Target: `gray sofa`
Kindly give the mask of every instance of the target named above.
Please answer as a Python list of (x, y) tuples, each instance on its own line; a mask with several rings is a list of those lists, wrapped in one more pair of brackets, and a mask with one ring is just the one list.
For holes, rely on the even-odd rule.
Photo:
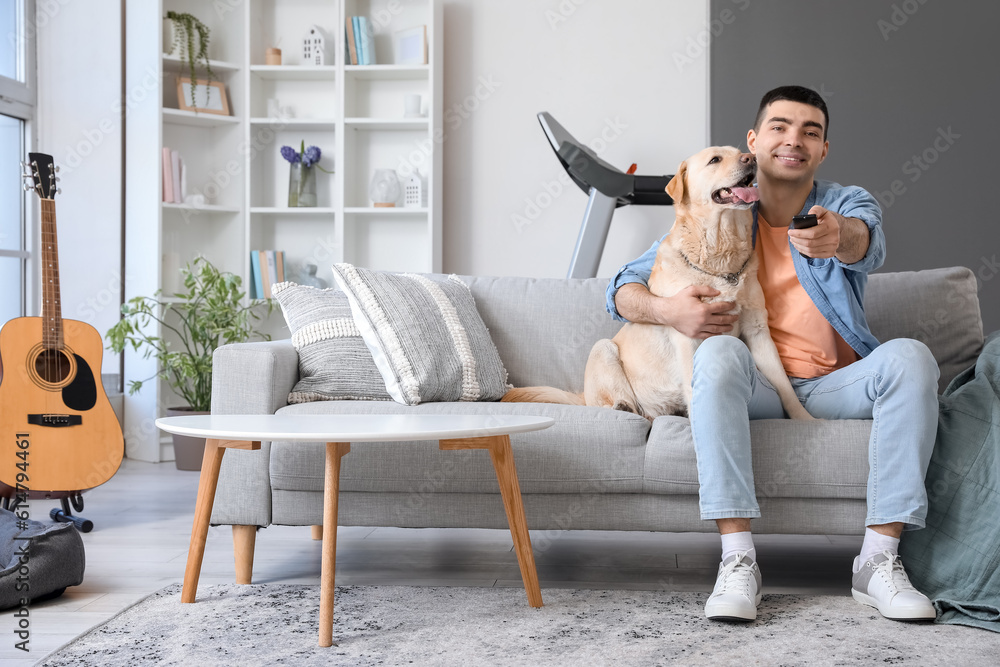
[[(697, 469), (688, 419), (664, 416), (651, 422), (634, 414), (598, 408), (541, 404), (473, 403), (433, 403), (410, 407), (388, 401), (328, 401), (287, 405), (287, 396), (298, 377), (297, 355), (289, 340), (223, 346), (215, 352), (212, 413), (359, 414), (529, 414), (554, 417), (556, 424), (547, 430), (510, 437), (530, 530), (576, 529), (680, 531), (715, 531), (714, 522), (699, 520)], [(341, 525), (504, 528), (508, 526), (490, 458), (482, 451), (441, 452), (437, 443), (357, 443), (342, 464), (339, 516)], [(850, 534), (863, 533), (870, 420), (802, 422), (763, 420), (752, 422), (755, 478), (762, 515), (753, 525), (756, 532)], [(549, 385), (581, 392), (587, 355), (594, 341), (611, 336), (620, 328), (604, 311), (605, 279), (575, 280), (465, 277), (514, 386)], [(983, 335), (976, 281), (971, 271), (960, 267), (913, 272), (871, 275), (865, 302), (871, 330), (882, 341), (899, 337), (915, 338), (928, 344), (941, 368), (941, 390), (959, 372), (973, 363), (982, 347)], [(250, 526), (321, 524), (324, 447), (317, 443), (264, 442), (259, 451), (229, 450), (224, 459), (211, 523)], [(234, 534), (253, 535), (253, 530), (239, 529)]]

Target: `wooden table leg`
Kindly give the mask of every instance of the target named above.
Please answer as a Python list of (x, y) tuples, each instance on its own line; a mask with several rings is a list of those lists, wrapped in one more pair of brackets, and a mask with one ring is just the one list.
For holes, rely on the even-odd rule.
[(440, 448), (448, 450), (469, 449), (488, 449), (497, 477), (525, 588), (529, 603), (533, 607), (542, 607), (543, 603), (528, 529), (514, 460), (508, 435), (464, 439), (440, 440)]
[(213, 508), (219, 473), (225, 449), (217, 439), (207, 439), (201, 469), (190, 544), (181, 597), (182, 603), (194, 603), (204, 554), (211, 514)]
[(260, 442), (207, 439), (200, 476), (191, 538), (181, 597), (181, 603), (191, 603), (195, 601), (207, 537), (222, 460), (226, 448), (245, 449), (260, 449)]
[(319, 647), (328, 647), (333, 644), (332, 635), (335, 579), (336, 540), (337, 536), (339, 481), (341, 458), (350, 452), (350, 443), (326, 443), (323, 528), (321, 571), (321, 589), (319, 631)]

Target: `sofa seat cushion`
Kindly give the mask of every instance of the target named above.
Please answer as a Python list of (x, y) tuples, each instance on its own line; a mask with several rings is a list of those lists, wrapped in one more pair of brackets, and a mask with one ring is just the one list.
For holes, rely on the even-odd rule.
[[(642, 491), (644, 452), (650, 425), (647, 419), (628, 413), (592, 407), (543, 404), (491, 403), (430, 403), (412, 406), (376, 401), (327, 401), (290, 405), (277, 412), (281, 414), (428, 414), (533, 415), (555, 418), (552, 428), (510, 436), (522, 493), (638, 493)], [(341, 491), (400, 492), (419, 494), (443, 492), (476, 493), (500, 491), (489, 455), (483, 451), (441, 451), (437, 441), (416, 442), (356, 443), (341, 463)], [(323, 491), (324, 444), (273, 442), (270, 460), (270, 480), (273, 489)]]
[[(823, 420), (812, 422), (785, 420), (752, 420), (751, 424), (752, 454), (755, 486), (758, 498), (813, 498), (866, 499), (868, 468), (868, 446), (872, 420)], [(644, 491), (649, 493), (670, 494), (697, 494), (699, 485), (696, 458), (689, 420), (681, 417), (660, 417), (654, 421), (646, 448)]]

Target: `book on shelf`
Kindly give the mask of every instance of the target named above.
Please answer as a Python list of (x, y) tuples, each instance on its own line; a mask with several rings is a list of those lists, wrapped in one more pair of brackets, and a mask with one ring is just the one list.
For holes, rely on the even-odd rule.
[(180, 204), (184, 202), (185, 190), (185, 169), (184, 162), (178, 152), (167, 147), (162, 148), (162, 181), (163, 189), (162, 202), (167, 203), (175, 203)]
[(376, 64), (374, 49), (374, 43), (372, 37), (372, 30), (367, 18), (362, 15), (359, 19), (363, 58), (361, 64), (366, 65), (372, 65)]
[(251, 255), (251, 268), (250, 297), (256, 299), (272, 299), (271, 285), (285, 281), (283, 251), (273, 250), (252, 250)]
[(181, 191), (182, 171), (182, 161), (180, 155), (176, 150), (171, 150), (171, 156), (173, 187), (173, 199), (175, 203), (183, 203), (183, 195)]
[(355, 37), (357, 64), (362, 66), (364, 63), (364, 59), (363, 42), (360, 25), (360, 21), (359, 17), (355, 16), (352, 18)]
[(174, 203), (173, 177), (172, 158), (171, 148), (163, 147), (162, 152), (162, 174), (163, 190), (162, 201), (166, 203)]
[(253, 250), (250, 254), (251, 264), (250, 298), (255, 299), (263, 298), (263, 283), (261, 274), (261, 270), (258, 251)]
[(345, 42), (346, 56), (350, 65), (372, 65), (376, 64), (374, 44), (371, 24), (365, 16), (349, 16), (346, 21)]
[(276, 269), (276, 275), (278, 276), (278, 280), (275, 282), (284, 282), (285, 278), (283, 256), (283, 251), (275, 251)]
[(272, 298), (273, 294), (271, 289), (272, 285), (279, 282), (276, 265), (275, 252), (273, 249), (264, 251), (264, 258), (266, 262), (268, 279), (264, 284), (264, 291), (267, 298)]
[(345, 46), (347, 50), (346, 54), (349, 64), (354, 65), (358, 64), (356, 37), (353, 18), (349, 16), (346, 21), (346, 25)]

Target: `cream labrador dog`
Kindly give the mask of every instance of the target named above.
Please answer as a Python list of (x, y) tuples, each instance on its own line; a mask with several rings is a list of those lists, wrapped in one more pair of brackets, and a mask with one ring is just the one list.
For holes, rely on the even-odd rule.
[[(682, 162), (666, 189), (675, 202), (676, 218), (670, 233), (659, 246), (648, 284), (651, 294), (670, 297), (691, 285), (707, 285), (721, 293), (704, 301), (734, 301), (732, 313), (740, 316), (729, 333), (745, 341), (758, 368), (776, 390), (786, 413), (794, 419), (813, 419), (798, 400), (785, 373), (768, 328), (763, 291), (757, 279), (758, 260), (752, 242), (752, 205), (759, 197), (752, 185), (756, 172), (756, 159), (734, 147), (709, 147)], [(583, 395), (548, 387), (514, 388), (501, 400), (511, 402), (546, 402), (595, 406), (630, 411), (651, 419), (664, 415), (686, 415), (691, 401), (694, 352), (701, 341), (690, 338), (669, 326), (627, 322), (613, 339), (602, 339), (593, 346), (585, 371)]]

